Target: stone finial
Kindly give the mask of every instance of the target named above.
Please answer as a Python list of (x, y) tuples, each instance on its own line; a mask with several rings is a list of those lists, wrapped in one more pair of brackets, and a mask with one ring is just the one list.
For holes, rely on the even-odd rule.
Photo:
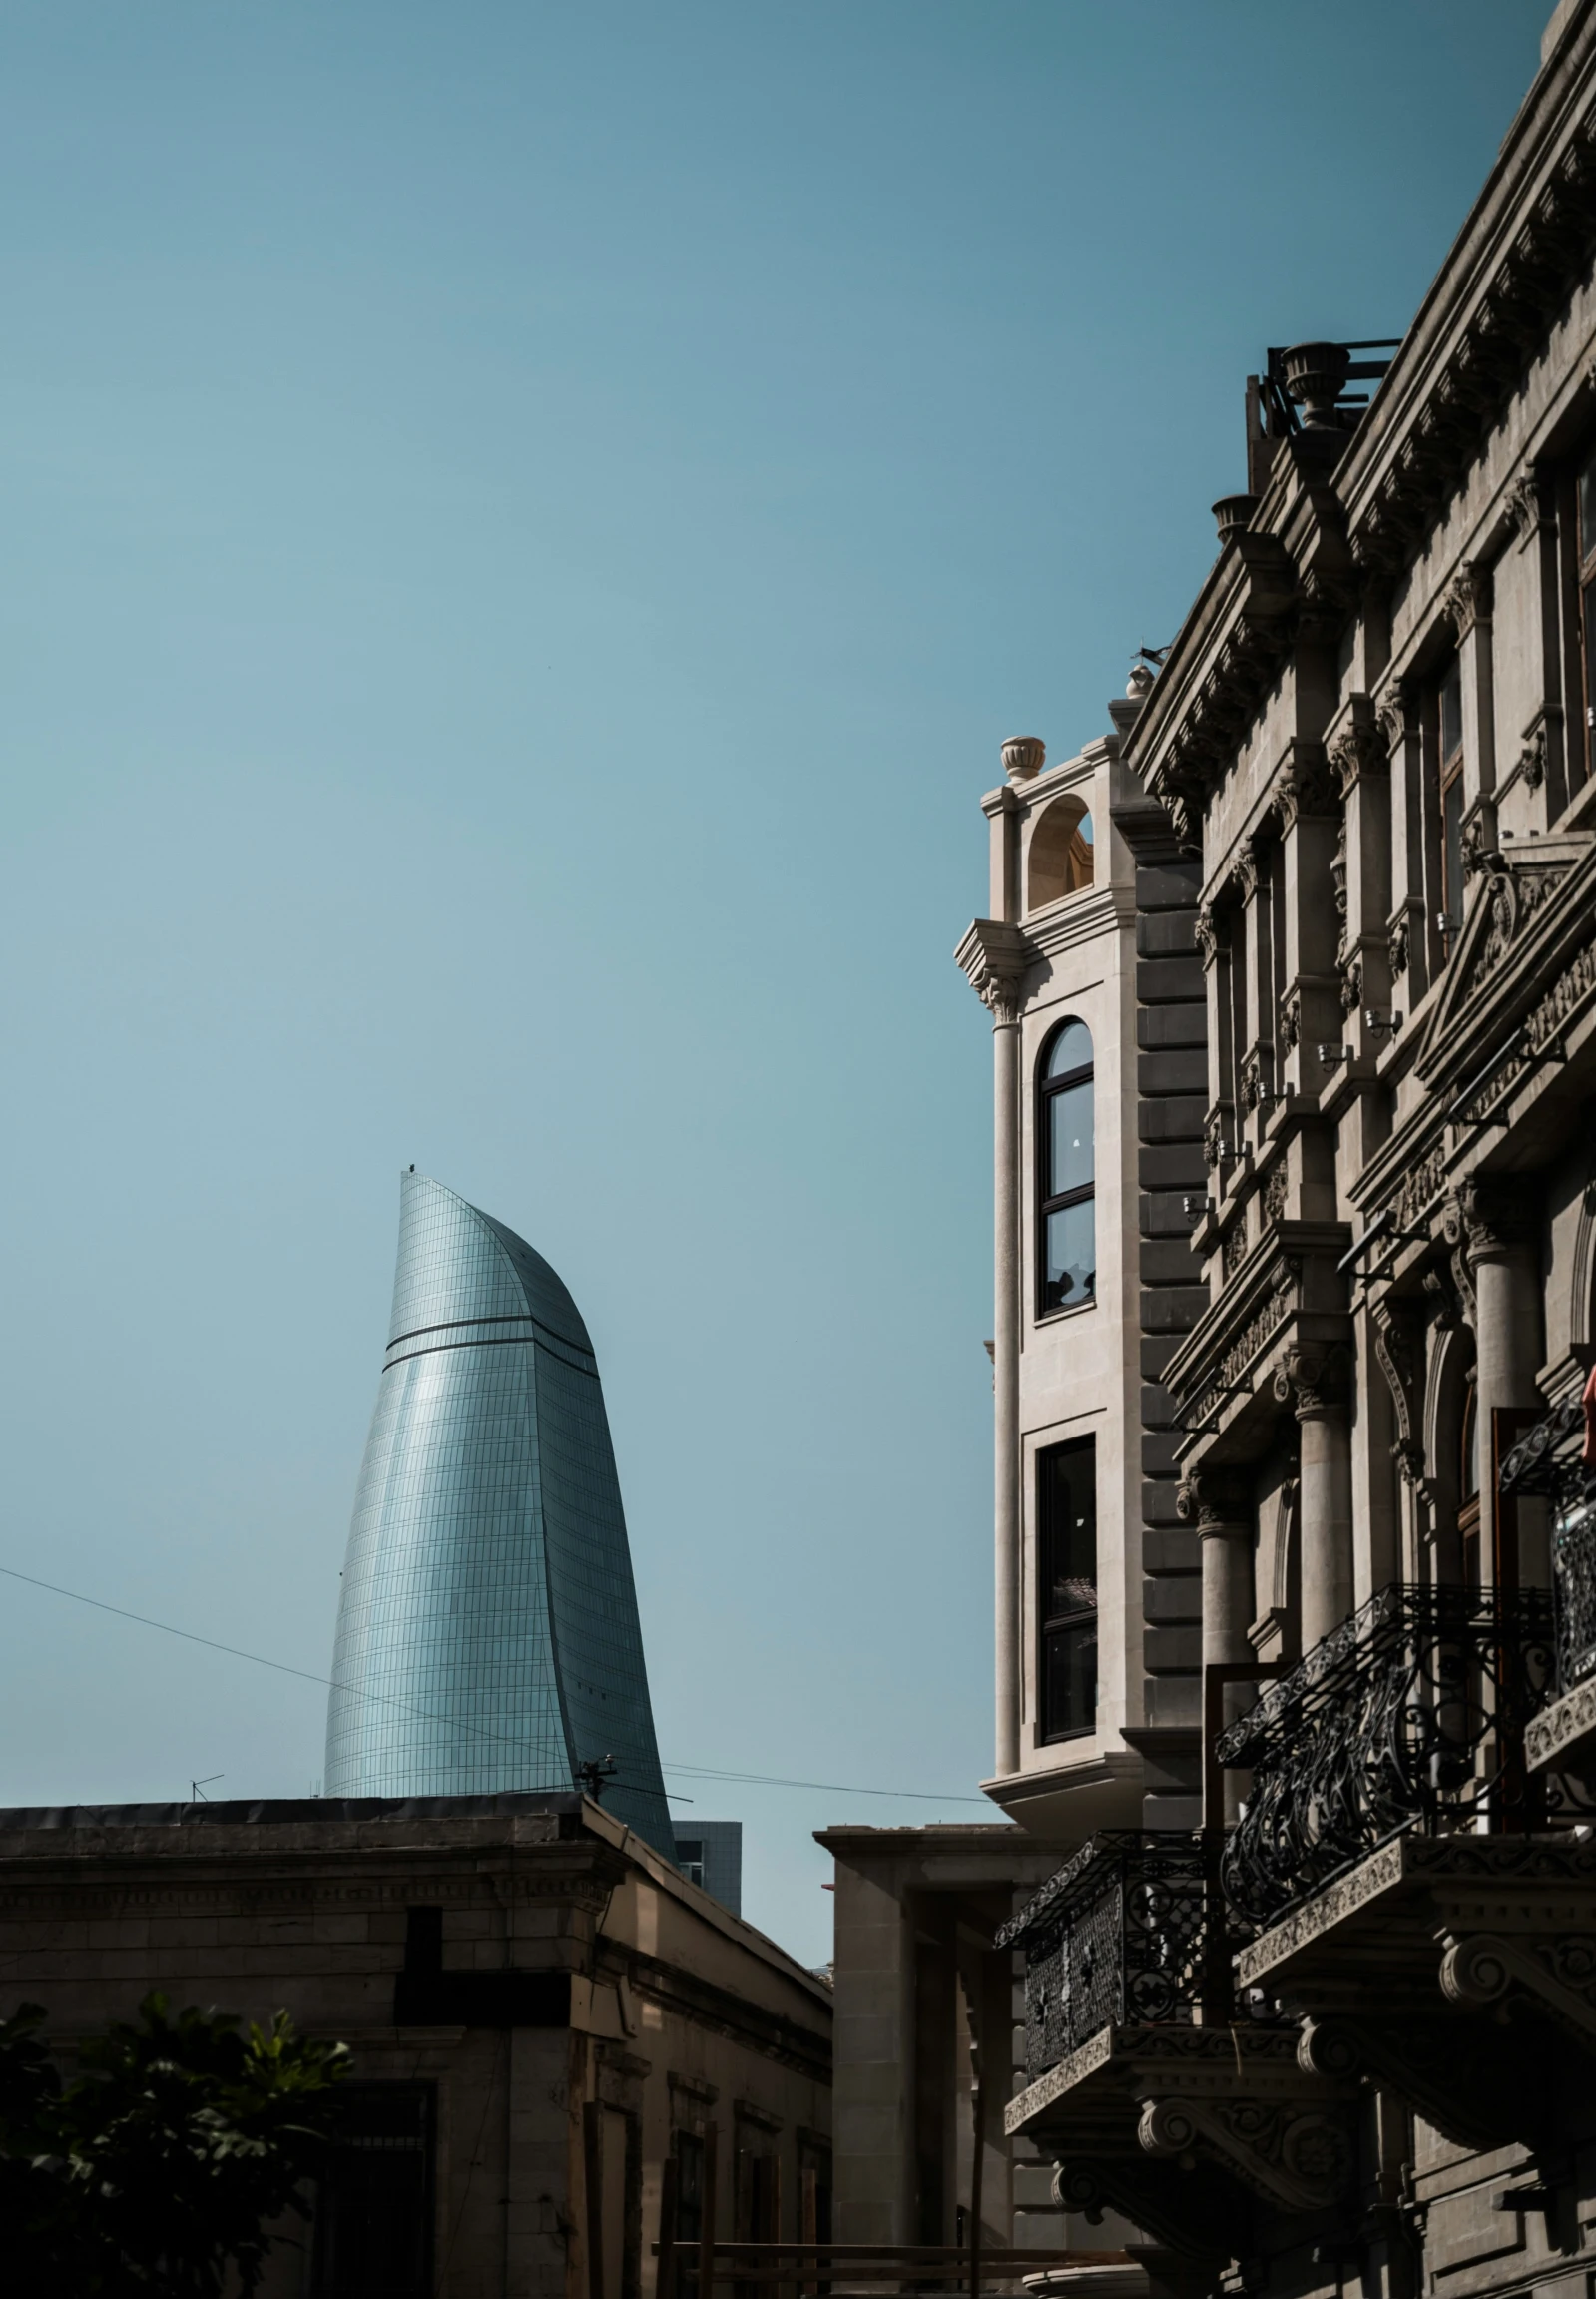
[(1213, 504), (1212, 509), (1217, 525), (1219, 540), (1222, 546), (1235, 534), (1247, 528), (1261, 498), (1251, 494), (1237, 494), (1221, 498)]
[(1134, 662), (1128, 675), (1126, 689), (1126, 699), (1139, 703), (1144, 701), (1154, 685), (1154, 673), (1147, 663), (1139, 660)]
[(1004, 768), (1011, 782), (1022, 782), (1034, 779), (1041, 771), (1045, 761), (1045, 744), (1042, 739), (1033, 737), (1009, 738), (1003, 743), (1001, 754)]

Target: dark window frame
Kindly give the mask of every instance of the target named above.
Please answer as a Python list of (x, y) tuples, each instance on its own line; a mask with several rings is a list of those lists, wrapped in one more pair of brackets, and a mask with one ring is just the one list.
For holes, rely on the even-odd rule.
[[(1463, 842), (1465, 742), (1463, 732), (1462, 664), (1460, 654), (1451, 655), (1436, 678), (1434, 716), (1440, 844), (1440, 880), (1443, 911), (1452, 924), (1448, 944), (1454, 944), (1462, 923), (1466, 874)], [(1446, 691), (1455, 682), (1457, 700), (1456, 742), (1448, 749), (1446, 727)], [(1452, 835), (1451, 811), (1455, 800), (1455, 841)]]
[(1596, 773), (1596, 441), (1588, 441), (1572, 467), (1568, 503), (1573, 540), (1574, 644), (1577, 654), (1582, 705), (1580, 742), (1570, 750), (1582, 770), (1581, 783)]
[[(1066, 1015), (1046, 1034), (1037, 1063), (1034, 1097), (1036, 1207), (1036, 1296), (1038, 1321), (1071, 1313), (1096, 1304), (1095, 1228), (1095, 1045), (1089, 1025), (1078, 1015)], [(1051, 1216), (1087, 1202), (1093, 1203), (1094, 1264), (1091, 1287), (1078, 1301), (1049, 1302), (1047, 1255), (1048, 1223)], [(1054, 1106), (1065, 1092), (1085, 1084), (1092, 1090), (1093, 1176), (1089, 1182), (1051, 1195), (1048, 1188), (1052, 1167), (1052, 1127)], [(1086, 1031), (1093, 1058), (1054, 1078), (1047, 1075), (1052, 1050), (1062, 1033), (1073, 1025)]]
[[(1091, 1736), (1097, 1729), (1097, 1695), (1101, 1682), (1100, 1666), (1094, 1657), (1092, 1715), (1088, 1721), (1056, 1724), (1050, 1697), (1052, 1672), (1050, 1664), (1054, 1645), (1089, 1630), (1095, 1646), (1100, 1616), (1100, 1588), (1097, 1575), (1097, 1521), (1096, 1436), (1092, 1434), (1038, 1449), (1035, 1459), (1037, 1594), (1038, 1735), (1044, 1746)], [(1092, 1601), (1054, 1612), (1052, 1599), (1058, 1576), (1053, 1571), (1057, 1487), (1052, 1465), (1063, 1457), (1086, 1458), (1090, 1463), (1092, 1494)]]
[[(419, 2299), (433, 2290), (435, 2274), (437, 2097), (432, 2082), (372, 2079), (340, 2085), (332, 2137), (317, 2188), (311, 2234), (310, 2289), (317, 2299)], [(385, 2202), (365, 2164), (400, 2156), (416, 2158), (418, 2175), (413, 2192), (414, 2282), (399, 2282), (368, 2256), (365, 2216), (376, 2209), (391, 2226), (391, 2197)]]

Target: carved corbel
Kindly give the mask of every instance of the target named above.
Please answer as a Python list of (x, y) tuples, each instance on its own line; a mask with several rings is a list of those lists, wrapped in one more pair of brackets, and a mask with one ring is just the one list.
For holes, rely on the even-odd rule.
[(1336, 740), (1330, 751), (1330, 765), (1336, 778), (1341, 798), (1346, 800), (1365, 774), (1382, 773), (1387, 765), (1386, 741), (1380, 724), (1363, 722), (1349, 727)]
[(1021, 976), (988, 969), (973, 985), (981, 1002), (991, 1013), (995, 1027), (1013, 1024), (1018, 1021), (1021, 1003)]
[(1242, 842), (1238, 850), (1233, 873), (1244, 902), (1250, 902), (1255, 896), (1266, 864), (1267, 841), (1255, 834)]
[(1330, 2208), (1346, 2192), (1356, 2160), (1347, 2115), (1329, 2104), (1175, 2098), (1149, 2098), (1143, 2106), (1138, 2128), (1139, 2143), (1149, 2155), (1195, 2163), (1200, 2154), (1210, 2156), (1269, 2202), (1288, 2211), (1311, 2212)]
[(1411, 734), (1417, 732), (1417, 717), (1413, 695), (1405, 682), (1397, 680), (1382, 695), (1376, 708), (1376, 723), (1383, 741), (1388, 760), (1394, 758), (1402, 742)]
[(1277, 779), (1274, 796), (1283, 831), (1290, 832), (1303, 817), (1327, 817), (1334, 815), (1340, 802), (1321, 744), (1300, 738), (1293, 741), (1288, 762)]
[(1409, 1483), (1417, 1483), (1423, 1474), (1423, 1449), (1418, 1437), (1422, 1407), (1421, 1388), (1424, 1355), (1421, 1325), (1408, 1306), (1386, 1295), (1376, 1300), (1372, 1306), (1373, 1351), (1392, 1395), (1399, 1434), (1391, 1449)]
[(1205, 904), (1198, 910), (1194, 924), (1194, 936), (1204, 969), (1211, 970), (1216, 960), (1219, 943), (1219, 936), (1216, 915), (1212, 906)]
[(1596, 2050), (1596, 1941), (1589, 1932), (1559, 1932), (1525, 1938), (1483, 1934), (1447, 1939), (1439, 1973), (1441, 1990), (1449, 2002), (1463, 2009), (1478, 2010), (1498, 2005), (1510, 1997), (1528, 2000), (1534, 2009), (1555, 2020), (1588, 2049)]
[(1480, 561), (1464, 561), (1447, 589), (1442, 604), (1441, 613), (1452, 625), (1457, 643), (1461, 644), (1478, 623), (1489, 622), (1492, 612), (1492, 586), (1490, 570)]
[(1451, 2143), (1470, 2148), (1493, 2148), (1517, 2139), (1535, 2141), (1545, 2118), (1545, 2089), (1525, 2080), (1522, 2056), (1507, 2035), (1493, 2024), (1464, 2022), (1444, 2012), (1434, 2016), (1358, 2018), (1337, 2013), (1305, 2018), (1296, 2054), (1303, 2073), (1320, 2078), (1372, 2081), (1402, 2097)]
[(1532, 466), (1519, 475), (1509, 490), (1506, 507), (1518, 534), (1521, 545), (1528, 545), (1542, 530), (1555, 530), (1553, 492), (1549, 481)]

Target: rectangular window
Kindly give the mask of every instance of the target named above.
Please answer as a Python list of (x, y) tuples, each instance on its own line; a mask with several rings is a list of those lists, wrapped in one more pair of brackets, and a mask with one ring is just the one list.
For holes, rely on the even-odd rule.
[(1441, 679), (1438, 700), (1438, 743), (1439, 783), (1442, 823), (1442, 887), (1444, 908), (1454, 936), (1462, 921), (1464, 884), (1463, 860), (1463, 809), (1464, 805), (1461, 664), (1454, 658)]
[(705, 1881), (704, 1854), (703, 1841), (690, 1839), (678, 1836), (676, 1842), (678, 1868), (688, 1881), (703, 1888)]
[(705, 2141), (699, 2133), (678, 2129), (674, 2141), (678, 2175), (677, 2198), (677, 2231), (679, 2241), (697, 2242), (701, 2239), (703, 2224)]
[(432, 2290), (432, 2087), (426, 2084), (394, 2083), (343, 2084), (338, 2095), (339, 2115), (315, 2198), (312, 2289), (316, 2299), (425, 2299)]
[(1058, 1740), (1094, 1730), (1097, 1710), (1097, 1570), (1095, 1437), (1043, 1449), (1038, 1456), (1038, 1553), (1040, 1569), (1038, 1611), (1041, 1622), (1041, 1722), (1044, 1741)]
[[(1579, 637), (1583, 661), (1584, 740), (1583, 755), (1587, 777), (1596, 769), (1596, 452), (1591, 453), (1578, 473), (1577, 485), (1577, 536), (1579, 603)], [(1575, 757), (1581, 756), (1578, 746), (1570, 746)]]

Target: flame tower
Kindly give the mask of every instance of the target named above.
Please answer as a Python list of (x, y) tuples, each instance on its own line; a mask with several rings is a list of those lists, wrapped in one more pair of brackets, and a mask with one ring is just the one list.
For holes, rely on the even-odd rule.
[(548, 1263), (519, 1237), (436, 1181), (410, 1171), (402, 1177), (400, 1233), (390, 1333), (353, 1512), (339, 1605), (327, 1729), (325, 1793), (330, 1796), (450, 1796), (573, 1787), (576, 1766), (614, 1755), (617, 1769), (604, 1804), (670, 1859), (676, 1856), (657, 1749), (620, 1488), (592, 1343), (570, 1294)]

